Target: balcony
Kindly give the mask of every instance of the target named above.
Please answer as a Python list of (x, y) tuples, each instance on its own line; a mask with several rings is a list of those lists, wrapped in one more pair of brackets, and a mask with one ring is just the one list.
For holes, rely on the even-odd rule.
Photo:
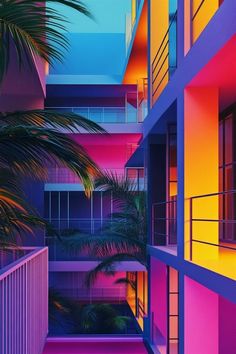
[(190, 8), (191, 16), (191, 33), (192, 39), (191, 37), (192, 44), (196, 41), (215, 13), (223, 2), (225, 0), (191, 0), (191, 10)]
[(139, 122), (138, 117), (138, 109), (131, 104), (127, 104), (126, 106), (110, 107), (56, 107), (54, 106), (46, 107), (46, 109), (51, 110), (55, 110), (61, 112), (69, 112), (74, 113), (80, 115), (97, 123), (102, 124), (120, 124), (137, 123)]
[[(234, 265), (236, 258), (236, 216), (235, 212), (236, 190), (228, 191), (196, 196), (190, 198), (189, 216), (189, 229), (190, 233), (189, 244), (189, 260), (206, 268), (231, 278), (236, 279), (236, 271)], [(188, 243), (186, 238), (185, 243), (187, 248), (186, 252), (186, 256), (188, 259)]]
[(152, 245), (158, 247), (157, 248), (176, 255), (177, 253), (177, 200), (175, 195), (172, 200), (165, 202), (154, 203), (152, 207)]
[[(1, 321), (4, 325), (0, 327), (0, 332), (1, 354), (39, 354), (43, 349), (48, 329), (48, 291), (47, 248), (32, 249), (28, 248), (20, 251), (15, 251), (11, 250), (1, 251), (1, 266), (4, 266), (0, 271), (0, 315)], [(9, 263), (10, 259), (14, 262)]]
[(170, 78), (173, 74), (177, 67), (177, 9), (174, 13), (169, 15), (169, 26), (166, 32), (163, 37), (158, 49), (152, 62), (151, 68), (152, 72), (152, 83), (151, 81), (152, 89), (152, 95), (151, 99), (153, 105), (167, 84)]

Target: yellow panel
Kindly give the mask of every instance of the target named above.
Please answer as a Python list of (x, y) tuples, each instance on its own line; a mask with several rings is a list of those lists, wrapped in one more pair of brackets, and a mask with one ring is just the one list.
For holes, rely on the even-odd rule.
[[(192, 33), (193, 43), (197, 39), (208, 23), (217, 10), (219, 5), (219, 0), (206, 0), (202, 3), (202, 2), (202, 0), (192, 0), (192, 11), (193, 17), (195, 13), (196, 15), (192, 22)], [(199, 6), (202, 4), (202, 5), (199, 10)]]
[[(169, 26), (169, 0), (161, 0), (163, 1), (155, 0), (151, 0), (151, 33), (150, 37), (151, 45), (151, 62), (153, 74), (153, 81), (155, 78), (155, 82), (153, 84), (153, 104), (168, 82), (168, 35), (165, 37), (167, 31)], [(156, 53), (160, 50), (158, 54)]]
[[(185, 194), (186, 198), (185, 213), (185, 256), (189, 260), (190, 245), (189, 241), (190, 235), (190, 202), (189, 198), (193, 196), (218, 192), (219, 185), (218, 172), (218, 146), (219, 142), (218, 131), (219, 123), (218, 100), (218, 90), (214, 88), (188, 88), (185, 91), (185, 133), (184, 141), (185, 147)], [(193, 218), (218, 219), (219, 217), (218, 206), (219, 208), (218, 196), (211, 198), (205, 198), (201, 200), (194, 199), (193, 204)], [(193, 222), (193, 238), (201, 241), (219, 244), (218, 227), (218, 223), (208, 222)], [(197, 259), (216, 259), (218, 256), (218, 247), (211, 246), (211, 247), (202, 246), (200, 243), (193, 242), (193, 262)]]

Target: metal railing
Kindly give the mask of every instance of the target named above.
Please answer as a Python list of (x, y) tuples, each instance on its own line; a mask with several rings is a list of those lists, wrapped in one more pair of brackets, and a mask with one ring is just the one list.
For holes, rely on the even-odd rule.
[[(204, 5), (208, 3), (211, 7), (211, 0), (201, 0), (199, 4), (196, 8), (197, 9), (193, 9), (193, 1), (195, 0), (191, 0), (191, 24), (192, 40), (192, 44), (194, 40), (193, 35), (193, 31), (194, 23), (198, 18), (201, 14), (202, 10), (204, 7)], [(220, 7), (224, 0), (219, 0), (219, 5)], [(212, 17), (213, 15), (215, 13), (212, 13)], [(204, 24), (207, 25), (207, 22)], [(208, 21), (210, 20), (209, 18)], [(203, 31), (203, 28), (202, 29)]]
[[(47, 183), (81, 183), (81, 181), (79, 177), (69, 169), (68, 168), (60, 167), (51, 167), (47, 170), (48, 172)], [(125, 173), (125, 172), (124, 168), (109, 168), (109, 171), (113, 172), (115, 174), (119, 177), (123, 177)]]
[(47, 221), (51, 223), (56, 230), (67, 230), (65, 229), (74, 230), (78, 230), (78, 232), (89, 234), (100, 233), (102, 228), (106, 225), (113, 223), (111, 218), (93, 218), (87, 217), (89, 218), (75, 218), (69, 217), (67, 218), (54, 218), (46, 219)]
[(172, 200), (163, 202), (155, 203), (152, 206), (152, 244), (156, 246), (159, 245), (159, 246), (164, 245), (164, 246), (169, 245), (177, 245), (177, 199)]
[[(177, 32), (177, 24), (176, 26), (177, 18), (177, 11), (176, 11), (173, 16), (168, 28), (163, 38), (159, 47), (152, 63), (152, 98), (154, 99), (155, 95), (157, 94), (158, 90), (168, 74), (170, 74), (176, 69), (177, 65), (177, 63), (176, 62), (174, 66), (169, 64), (169, 56), (170, 52), (169, 48), (170, 44), (170, 38), (169, 34), (174, 28)], [(176, 32), (176, 36), (177, 38), (177, 34)]]
[(55, 110), (61, 112), (69, 112), (74, 113), (80, 115), (97, 123), (136, 123), (138, 122), (138, 112), (137, 108), (129, 104), (125, 106), (113, 107), (74, 107), (70, 106), (64, 107), (60, 106), (60, 107), (57, 106), (45, 107), (45, 109), (50, 110)]
[(20, 258), (14, 262), (1, 269), (0, 274), (0, 324), (0, 354), (38, 354), (42, 352), (45, 342), (48, 330), (48, 260), (47, 247), (33, 250), (26, 255)]
[(125, 286), (121, 287), (121, 286), (95, 288), (97, 287), (86, 287), (86, 285), (82, 288), (77, 287), (73, 288), (63, 288), (57, 289), (60, 293), (61, 294), (66, 297), (72, 299), (79, 300), (91, 303), (94, 301), (102, 300), (107, 302), (108, 301), (115, 301), (119, 303), (125, 302), (126, 298), (126, 290)]
[[(208, 246), (218, 247), (216, 248), (221, 249), (226, 249), (236, 251), (236, 190), (229, 190), (231, 191), (226, 191), (202, 195), (194, 196), (190, 198), (190, 260), (194, 259), (193, 258), (193, 244), (196, 243)], [(217, 236), (217, 242), (212, 242), (207, 240), (207, 236), (215, 236), (213, 235), (209, 235), (209, 230), (207, 235), (202, 235), (202, 239), (198, 238), (200, 236), (194, 234), (194, 230), (197, 224), (201, 223), (218, 226), (212, 230)], [(198, 203), (198, 209), (197, 213), (199, 214), (199, 208), (204, 210), (208, 209), (210, 213), (214, 206), (216, 218), (208, 217), (195, 217), (196, 210), (195, 210), (197, 201)], [(212, 200), (215, 197), (214, 205), (210, 205)], [(206, 236), (206, 239), (203, 237)]]

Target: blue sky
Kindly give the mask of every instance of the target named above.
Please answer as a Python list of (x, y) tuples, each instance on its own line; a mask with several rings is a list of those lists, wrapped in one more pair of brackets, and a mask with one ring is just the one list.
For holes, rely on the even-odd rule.
[(91, 33), (125, 33), (125, 14), (131, 12), (131, 0), (84, 0), (84, 4), (86, 4), (94, 16), (96, 21), (94, 21), (78, 13), (63, 6), (59, 5), (54, 6), (61, 11), (71, 22), (67, 25), (68, 32)]

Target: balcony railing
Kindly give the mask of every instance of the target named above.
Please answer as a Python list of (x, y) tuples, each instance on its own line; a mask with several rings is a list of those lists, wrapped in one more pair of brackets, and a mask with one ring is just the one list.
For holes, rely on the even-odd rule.
[(113, 301), (115, 300), (116, 302), (121, 303), (125, 301), (126, 299), (126, 290), (125, 286), (103, 287), (99, 288), (93, 287), (86, 287), (86, 285), (85, 284), (83, 288), (81, 288), (77, 286), (73, 288), (63, 288), (57, 289), (60, 293), (62, 295), (68, 298), (82, 301), (90, 303), (92, 303), (95, 301), (99, 301), (103, 300), (104, 302)]
[(177, 199), (164, 202), (154, 203), (152, 207), (152, 244), (156, 246), (176, 245), (177, 241)]
[[(165, 34), (158, 49), (156, 54), (152, 63), (152, 98), (154, 102), (160, 92), (161, 88), (165, 81), (168, 80), (168, 76), (172, 74), (175, 70), (177, 66), (176, 55), (174, 59), (169, 57), (172, 56), (171, 45), (173, 42), (173, 40), (176, 45), (177, 31), (177, 24), (176, 26), (177, 18), (177, 10), (171, 19), (168, 29)], [(174, 34), (175, 39), (172, 38), (173, 34)]]
[(138, 123), (138, 109), (130, 104), (125, 105), (127, 106), (115, 107), (71, 107), (73, 106), (67, 107), (46, 107), (47, 110), (54, 110), (62, 112), (71, 112), (80, 115), (97, 123), (103, 124), (104, 123), (114, 123), (118, 124), (127, 123)]
[(215, 249), (229, 251), (236, 251), (236, 190), (227, 191), (195, 196), (190, 198), (190, 260), (192, 260), (199, 257), (198, 252), (195, 252), (195, 245), (202, 245), (207, 250)]
[[(48, 168), (48, 174), (47, 183), (74, 183), (72, 184), (78, 183), (82, 183), (77, 175), (67, 168), (59, 167), (50, 167), (52, 168)], [(119, 177), (123, 177), (125, 173), (125, 172), (124, 168), (109, 168), (109, 171), (111, 171)]]
[(194, 43), (204, 29), (215, 13), (220, 5), (222, 4), (224, 0), (219, 0), (218, 3), (214, 2), (213, 4), (212, 0), (200, 0), (202, 1), (191, 0), (191, 8), (192, 12), (191, 17), (191, 25), (192, 39), (192, 43)]
[(45, 248), (31, 250), (27, 249), (29, 253), (12, 263), (1, 269), (0, 276), (0, 354), (38, 354), (42, 352), (47, 334), (48, 330), (48, 288), (47, 249)]

